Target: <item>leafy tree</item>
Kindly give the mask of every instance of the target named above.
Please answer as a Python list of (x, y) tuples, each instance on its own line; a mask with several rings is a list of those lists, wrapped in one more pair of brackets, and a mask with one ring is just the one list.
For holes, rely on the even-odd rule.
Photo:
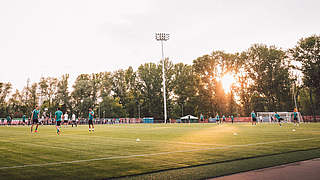
[(162, 119), (163, 117), (163, 108), (162, 104), (163, 104), (161, 88), (162, 88), (162, 77), (161, 75), (162, 71), (162, 67), (157, 65), (154, 63), (147, 63), (143, 65), (140, 65), (137, 71), (137, 73), (138, 83), (137, 83), (139, 94), (141, 94), (141, 115), (144, 117), (153, 117), (156, 119)]
[(253, 94), (254, 99), (251, 99), (250, 103), (251, 103), (253, 108), (257, 108), (256, 111), (288, 111), (293, 109), (293, 103), (291, 99), (291, 93), (290, 88), (293, 80), (290, 76), (289, 70), (289, 63), (285, 52), (273, 46), (268, 47), (265, 45), (256, 44), (247, 50), (246, 55), (246, 72), (247, 72), (251, 82), (250, 86), (250, 90)]
[(196, 115), (194, 114), (198, 114), (197, 111), (197, 86), (198, 80), (191, 65), (187, 65), (182, 63), (174, 64), (173, 85), (174, 100), (177, 107), (175, 107), (175, 112), (174, 116), (175, 118), (180, 117), (184, 115), (191, 114)]
[(308, 86), (309, 94), (309, 98), (311, 106), (312, 114), (315, 114), (315, 112), (319, 112), (320, 108), (320, 36), (314, 35), (309, 37), (300, 39), (298, 43), (295, 47), (295, 48), (289, 50), (291, 56), (292, 56), (293, 60), (297, 61), (301, 63), (301, 67), (300, 69), (297, 65), (296, 68), (302, 71), (303, 75), (303, 83), (307, 88)]
[(82, 74), (78, 76), (73, 86), (73, 91), (71, 94), (73, 101), (74, 105), (73, 109), (76, 113), (78, 117), (87, 117), (87, 113), (89, 108), (93, 106), (94, 103), (91, 97), (92, 92), (91, 88), (90, 77), (88, 74)]
[(8, 111), (6, 99), (8, 98), (12, 88), (12, 85), (9, 83), (4, 83), (0, 82), (0, 117), (4, 117), (9, 113)]
[(70, 102), (70, 95), (68, 89), (68, 84), (69, 74), (64, 74), (66, 75), (62, 75), (61, 79), (58, 81), (57, 85), (57, 89), (55, 97), (55, 103), (61, 105), (61, 110), (65, 112), (65, 111), (72, 110), (71, 107), (72, 109)]
[(226, 95), (222, 87), (221, 78), (225, 75), (229, 73), (236, 73), (241, 62), (238, 57), (238, 54), (231, 54), (225, 53), (221, 51), (215, 51), (211, 54), (200, 57), (193, 61), (193, 66), (199, 80), (198, 88), (199, 92), (199, 107), (199, 111), (200, 111), (209, 116), (215, 116), (216, 113), (223, 114), (227, 113), (226, 109), (227, 109), (228, 100), (232, 99), (234, 98), (226, 98)]

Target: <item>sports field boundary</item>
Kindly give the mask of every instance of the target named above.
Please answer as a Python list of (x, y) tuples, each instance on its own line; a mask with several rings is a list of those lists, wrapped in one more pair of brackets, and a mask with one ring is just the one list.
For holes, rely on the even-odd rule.
[[(188, 167), (181, 167), (164, 169), (146, 172), (144, 173), (135, 174), (123, 176), (105, 178), (105, 179), (102, 180), (114, 180), (130, 178), (147, 175), (152, 175), (152, 174), (164, 172), (178, 170), (188, 169), (205, 166), (211, 165), (215, 165), (232, 162), (246, 160), (251, 160), (259, 158), (269, 157), (286, 154), (300, 152), (305, 152), (315, 150), (320, 150), (320, 146), (315, 148), (304, 149), (288, 151), (279, 153), (268, 154), (255, 156), (239, 158), (214, 162), (200, 164), (187, 166)], [(203, 178), (203, 180), (207, 180), (209, 178), (214, 178), (232, 175), (235, 174), (246, 172), (253, 170), (257, 170), (266, 168), (275, 167), (273, 166), (264, 166), (264, 167), (248, 170), (238, 171), (233, 173), (229, 173), (222, 175), (214, 176)], [(298, 162), (302, 161), (300, 160), (296, 160), (286, 163), (282, 163), (278, 165), (283, 165)], [(313, 157), (309, 158), (303, 159), (303, 161), (314, 159), (316, 159)], [(315, 158), (319, 158), (320, 156), (319, 156)]]
[[(163, 152), (147, 154), (130, 155), (126, 156), (118, 156), (108, 157), (98, 158), (88, 159), (69, 161), (55, 162), (39, 164), (35, 164), (23, 165), (14, 166), (0, 167), (0, 170), (9, 169), (14, 169), (28, 167), (38, 167), (54, 165), (79, 163), (104, 160), (121, 159), (131, 158), (140, 157), (144, 157), (162, 155), (178, 153), (192, 152), (210, 150), (225, 149), (237, 147), (245, 147), (257, 145), (261, 145), (277, 143), (295, 142), (299, 141), (314, 140), (319, 140), (319, 138), (306, 138), (304, 139), (283, 140), (277, 141), (273, 141), (261, 143), (256, 143), (237, 145), (231, 145), (219, 147), (205, 148), (201, 149), (197, 148), (198, 149), (183, 150), (175, 151)], [(320, 148), (320, 147), (318, 147), (314, 149)], [(264, 156), (266, 155), (262, 155), (262, 157)], [(257, 157), (259, 156), (254, 156)]]

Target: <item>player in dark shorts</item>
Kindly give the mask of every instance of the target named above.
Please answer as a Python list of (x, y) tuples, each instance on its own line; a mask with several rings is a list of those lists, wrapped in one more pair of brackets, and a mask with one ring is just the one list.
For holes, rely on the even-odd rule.
[(281, 120), (282, 122), (283, 118), (282, 119), (278, 113), (276, 111), (274, 116), (276, 117), (276, 118), (279, 124), (279, 126), (283, 126), (281, 124)]
[(234, 122), (234, 117), (235, 116), (231, 115), (231, 119), (232, 125)]
[(57, 111), (55, 113), (56, 127), (57, 133), (59, 136), (61, 131), (60, 128), (61, 130), (61, 126), (62, 114), (63, 114), (61, 110), (59, 109), (61, 108), (57, 108)]
[(300, 126), (299, 125), (298, 116), (298, 112), (297, 108), (294, 108), (293, 118), (294, 120), (294, 125)]
[(89, 128), (89, 132), (91, 132), (91, 125), (92, 127), (92, 133), (94, 130), (93, 120), (94, 118), (94, 112), (90, 107), (89, 109), (89, 122), (88, 120)]
[(72, 119), (72, 128), (75, 124), (75, 127), (77, 127), (76, 116), (73, 112), (71, 119)]
[(23, 125), (27, 124), (26, 123), (26, 116), (24, 115), (23, 114), (22, 119)]
[(222, 119), (223, 121), (221, 122), (225, 122), (226, 120), (225, 114), (224, 116), (223, 114)]
[(256, 115), (254, 111), (251, 112), (252, 125), (256, 125), (257, 124), (257, 120)]
[(39, 119), (39, 115), (40, 111), (39, 112), (39, 108), (36, 104), (35, 108), (32, 113), (31, 118), (32, 122), (31, 129), (31, 134), (33, 131), (33, 126), (36, 124), (35, 134), (36, 133), (38, 132)]

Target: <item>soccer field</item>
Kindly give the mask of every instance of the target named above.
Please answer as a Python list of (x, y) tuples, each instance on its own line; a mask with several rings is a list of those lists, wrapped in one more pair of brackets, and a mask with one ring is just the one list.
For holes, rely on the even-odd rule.
[(87, 126), (70, 127), (63, 128), (60, 136), (56, 135), (55, 126), (40, 126), (38, 134), (30, 133), (30, 127), (24, 126), (0, 127), (0, 179), (108, 179), (112, 178), (137, 179), (201, 179), (266, 167), (313, 158), (320, 157), (320, 124), (313, 123), (309, 124), (301, 124), (298, 128), (291, 124), (284, 124), (282, 128), (275, 124), (260, 124), (256, 126), (252, 126), (248, 123), (240, 124), (138, 124), (96, 125), (94, 133), (89, 133)]

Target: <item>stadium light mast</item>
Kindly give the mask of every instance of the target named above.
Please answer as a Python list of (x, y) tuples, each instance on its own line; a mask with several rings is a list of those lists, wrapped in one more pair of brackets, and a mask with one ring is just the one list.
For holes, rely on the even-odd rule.
[(163, 81), (163, 90), (164, 106), (164, 120), (166, 124), (167, 122), (167, 117), (166, 100), (166, 93), (165, 76), (165, 72), (164, 65), (165, 61), (164, 57), (163, 42), (164, 41), (170, 40), (169, 39), (169, 34), (165, 33), (156, 33), (156, 36), (155, 37), (157, 41), (161, 41), (162, 55), (162, 65)]

